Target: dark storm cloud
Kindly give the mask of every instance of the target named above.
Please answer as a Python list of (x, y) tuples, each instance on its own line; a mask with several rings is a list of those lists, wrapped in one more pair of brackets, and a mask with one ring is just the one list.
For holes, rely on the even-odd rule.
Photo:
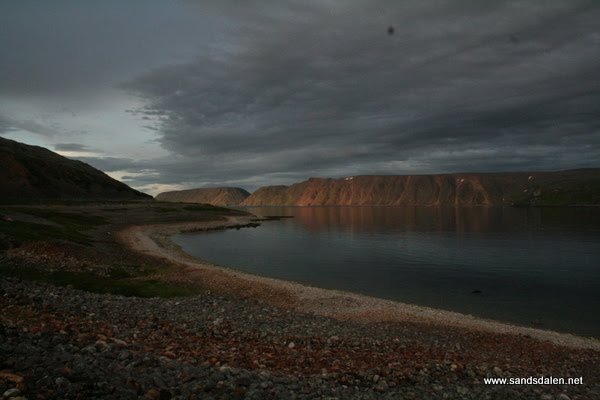
[(198, 50), (197, 37), (201, 37), (212, 22), (199, 15), (192, 15), (189, 8), (171, 5), (164, 1), (150, 0), (140, 2), (72, 0), (57, 0), (49, 2), (33, 0), (0, 1), (0, 94), (15, 96), (73, 97), (77, 95), (89, 95), (110, 85), (115, 85), (156, 63), (173, 62), (176, 58), (184, 59), (192, 49)]
[[(163, 181), (225, 181), (232, 180), (267, 183), (274, 180), (301, 179), (311, 175), (327, 175), (539, 169), (557, 169), (597, 165), (600, 160), (600, 30), (600, 5), (595, 1), (440, 2), (436, 1), (357, 3), (341, 2), (295, 4), (273, 8), (237, 8), (229, 11), (230, 29), (237, 40), (216, 53), (200, 55), (195, 61), (157, 69), (125, 85), (148, 101), (147, 115), (158, 121), (161, 144), (180, 159), (159, 165)], [(386, 32), (389, 25), (394, 27), (393, 35)]]
[[(327, 176), (570, 168), (600, 165), (600, 3), (595, 0), (553, 0), (475, 1), (455, 0), (356, 1), (350, 0), (256, 1), (249, 4), (232, 1), (152, 0), (141, 2), (59, 0), (52, 2), (24, 0), (0, 2), (0, 132), (12, 130), (36, 133), (62, 151), (91, 151), (84, 161), (109, 172), (124, 174), (133, 185), (176, 184), (187, 186), (234, 184), (252, 189), (259, 185), (288, 183), (314, 176)], [(81, 112), (84, 117), (53, 111), (84, 102), (118, 84), (144, 101), (146, 108), (126, 111), (139, 119), (139, 131), (131, 133), (111, 108), (105, 115)], [(128, 109), (137, 104), (121, 92), (123, 99), (106, 94), (105, 102), (88, 103), (96, 107), (119, 104)], [(144, 159), (142, 144), (156, 138), (162, 149), (155, 147), (152, 159)], [(126, 146), (105, 132), (124, 132), (130, 139)], [(34, 104), (33, 112), (22, 104)]]

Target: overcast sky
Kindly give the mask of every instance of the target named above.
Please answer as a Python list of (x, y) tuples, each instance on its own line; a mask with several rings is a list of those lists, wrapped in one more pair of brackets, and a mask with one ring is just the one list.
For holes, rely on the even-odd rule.
[(147, 0), (139, 1), (37, 0), (0, 0), (0, 135), (31, 144), (42, 145), (67, 156), (83, 160), (151, 195), (164, 190), (208, 186), (239, 186), (252, 190), (261, 185), (294, 183), (312, 176), (340, 177), (362, 174), (393, 174), (562, 169), (600, 166), (600, 2), (596, 0), (453, 1), (449, 0), (358, 1), (346, 0), (253, 1)]

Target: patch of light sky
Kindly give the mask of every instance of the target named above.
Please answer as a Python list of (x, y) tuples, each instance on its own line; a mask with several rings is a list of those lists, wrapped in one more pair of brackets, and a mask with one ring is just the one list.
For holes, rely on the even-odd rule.
[(2, 136), (20, 141), (53, 149), (57, 143), (76, 143), (86, 146), (87, 151), (55, 151), (60, 154), (68, 157), (91, 156), (101, 157), (106, 156), (136, 159), (163, 156), (167, 154), (156, 141), (156, 132), (148, 127), (153, 125), (153, 121), (144, 119), (125, 111), (143, 106), (141, 100), (118, 89), (112, 89), (86, 103), (75, 103), (71, 101), (58, 99), (50, 104), (47, 100), (33, 101), (29, 98), (23, 101), (12, 99), (8, 100), (0, 98), (3, 110), (14, 122), (14, 130), (4, 133)]
[[(7, 127), (0, 136), (48, 148), (68, 157), (110, 157), (137, 160), (163, 157), (169, 154), (157, 142), (157, 131), (152, 129), (156, 123), (145, 116), (127, 112), (145, 107), (144, 100), (130, 94), (119, 86), (139, 75), (166, 64), (183, 63), (208, 52), (222, 41), (222, 20), (208, 4), (199, 10), (197, 2), (148, 0), (143, 3), (99, 2), (82, 2), (70, 0), (58, 0), (52, 4), (25, 0), (12, 3), (0, 3), (0, 72), (0, 119)], [(77, 144), (83, 149), (66, 151), (57, 149), (57, 144)]]

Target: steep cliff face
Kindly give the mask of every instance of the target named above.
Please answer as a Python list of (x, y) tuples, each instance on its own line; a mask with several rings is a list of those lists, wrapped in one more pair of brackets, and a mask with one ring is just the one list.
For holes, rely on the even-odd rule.
[(191, 203), (201, 203), (219, 206), (237, 205), (243, 202), (251, 194), (244, 189), (232, 187), (225, 187), (223, 188), (202, 188), (186, 190), (165, 192), (158, 194), (155, 199), (159, 201)]
[[(522, 205), (571, 205), (578, 204), (578, 199), (586, 205), (600, 204), (600, 190), (593, 189), (600, 187), (600, 169), (554, 172), (526, 172), (508, 173), (460, 174), (393, 176), (358, 176), (338, 179), (314, 178), (289, 186), (276, 186), (260, 188), (241, 204), (249, 206), (270, 205), (316, 206), (397, 205), (469, 205), (482, 205), (486, 206), (510, 204)], [(550, 204), (553, 191), (559, 190), (572, 192), (577, 189), (583, 195), (572, 196), (566, 201)]]
[(0, 190), (2, 200), (23, 199), (64, 199), (68, 198), (85, 199), (152, 199), (150, 196), (137, 191), (83, 162), (68, 159), (42, 147), (28, 145), (0, 137)]

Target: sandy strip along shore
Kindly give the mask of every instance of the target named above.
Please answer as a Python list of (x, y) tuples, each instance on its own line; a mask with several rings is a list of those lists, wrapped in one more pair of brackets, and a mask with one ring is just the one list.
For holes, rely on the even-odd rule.
[(171, 263), (184, 267), (183, 274), (177, 279), (181, 282), (191, 283), (196, 282), (209, 289), (219, 292), (228, 292), (247, 297), (252, 297), (273, 305), (292, 309), (301, 312), (336, 318), (342, 320), (353, 320), (373, 322), (401, 322), (405, 321), (463, 328), (467, 329), (527, 336), (567, 347), (600, 350), (600, 341), (562, 333), (518, 326), (479, 318), (468, 315), (413, 305), (335, 290), (323, 289), (286, 281), (243, 273), (191, 257), (170, 240), (170, 236), (179, 233), (205, 231), (238, 227), (251, 223), (254, 217), (230, 217), (225, 221), (221, 221), (133, 226), (118, 232), (119, 238), (130, 248), (139, 252), (166, 260)]

